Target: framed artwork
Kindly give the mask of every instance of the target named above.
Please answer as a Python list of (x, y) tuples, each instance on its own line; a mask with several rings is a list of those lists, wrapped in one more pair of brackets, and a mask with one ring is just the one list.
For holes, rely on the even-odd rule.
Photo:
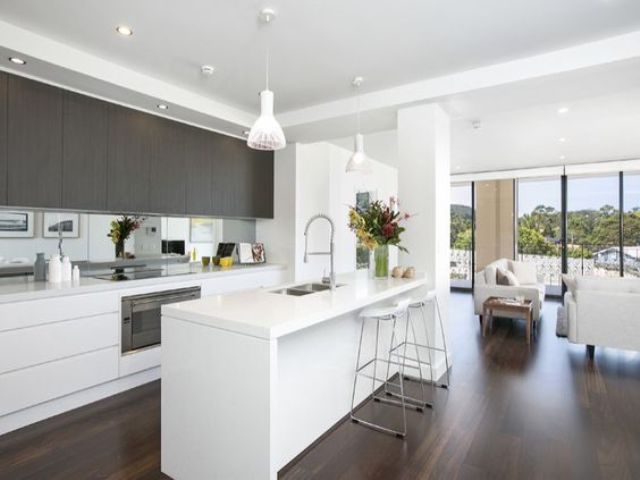
[(241, 264), (264, 263), (266, 262), (264, 247), (263, 243), (239, 243), (237, 248), (238, 256), (238, 260)]
[(0, 210), (0, 237), (5, 238), (32, 238), (34, 235), (34, 213), (29, 211), (18, 211)]
[(190, 218), (190, 243), (212, 243), (214, 240), (214, 219), (210, 218)]
[(75, 213), (59, 212), (43, 212), (43, 237), (48, 238), (57, 238), (61, 236), (64, 238), (79, 238), (79, 229), (80, 215)]

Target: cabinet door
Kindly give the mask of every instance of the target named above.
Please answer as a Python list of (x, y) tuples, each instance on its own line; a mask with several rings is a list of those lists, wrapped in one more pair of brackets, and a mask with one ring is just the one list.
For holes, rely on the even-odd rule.
[(109, 111), (108, 159), (107, 180), (107, 209), (112, 212), (135, 213), (144, 213), (149, 212), (149, 182), (150, 178), (149, 161), (151, 157), (154, 126), (152, 121), (153, 117), (138, 111), (110, 104)]
[(152, 155), (150, 161), (150, 211), (155, 213), (176, 214), (186, 214), (186, 191), (185, 150), (185, 139), (187, 127), (179, 123), (157, 117), (151, 119), (154, 126), (154, 133)]
[(214, 134), (205, 130), (189, 127), (187, 133), (185, 152), (186, 192), (186, 212), (190, 215), (211, 215), (213, 211), (213, 197), (212, 193), (213, 169), (214, 160), (213, 151)]
[(273, 218), (274, 192), (274, 156), (273, 152), (250, 150), (249, 159), (251, 174), (251, 187), (252, 193), (251, 216), (259, 218)]
[(215, 142), (214, 152), (213, 183), (213, 208), (216, 214), (227, 217), (262, 218), (273, 218), (273, 153), (253, 150), (246, 146), (244, 141), (230, 137), (218, 135)]
[(7, 76), (4, 72), (0, 72), (0, 205), (7, 205), (7, 189), (8, 185), (7, 174), (7, 102)]
[(62, 90), (42, 83), (11, 75), (8, 80), (8, 204), (14, 206), (56, 208), (61, 207), (62, 173)]
[(247, 200), (250, 193), (247, 189), (244, 180), (246, 176), (246, 167), (238, 144), (239, 140), (221, 135), (213, 135), (212, 153), (213, 163), (212, 192), (213, 214), (224, 217), (230, 217), (234, 216), (241, 217), (249, 216), (250, 210)]
[(90, 97), (70, 92), (64, 92), (63, 101), (63, 152), (62, 207), (70, 209), (95, 210), (104, 211), (107, 207), (107, 152), (108, 130), (108, 104)]

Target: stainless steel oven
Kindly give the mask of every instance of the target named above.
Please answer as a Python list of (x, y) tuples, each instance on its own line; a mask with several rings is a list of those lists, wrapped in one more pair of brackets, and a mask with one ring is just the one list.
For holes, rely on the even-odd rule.
[(122, 353), (124, 353), (154, 345), (160, 344), (161, 338), (161, 305), (187, 301), (200, 298), (201, 294), (201, 287), (192, 287), (132, 296), (122, 297), (121, 305), (122, 325)]

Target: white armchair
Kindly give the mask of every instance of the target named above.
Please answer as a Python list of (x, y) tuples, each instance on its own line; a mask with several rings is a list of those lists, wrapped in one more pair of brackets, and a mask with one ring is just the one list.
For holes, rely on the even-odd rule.
[[(492, 296), (501, 297), (513, 297), (520, 296), (532, 301), (534, 322), (540, 320), (542, 308), (546, 292), (544, 283), (538, 277), (535, 265), (503, 258), (493, 262), (485, 267), (485, 269), (475, 274), (474, 296), (474, 309), (476, 315), (482, 315), (483, 305), (486, 299)], [(498, 267), (512, 272), (518, 281), (519, 285), (497, 285), (497, 271)]]

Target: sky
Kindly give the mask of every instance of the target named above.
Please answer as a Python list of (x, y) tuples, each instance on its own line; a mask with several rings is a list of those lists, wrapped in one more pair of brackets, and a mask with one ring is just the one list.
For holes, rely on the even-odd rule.
[[(619, 177), (615, 175), (592, 177), (569, 177), (568, 186), (568, 210), (597, 209), (608, 204), (618, 208), (618, 191)], [(559, 211), (561, 202), (560, 183), (560, 178), (548, 179), (519, 180), (518, 184), (518, 203), (519, 215), (530, 212), (538, 205), (554, 206)], [(640, 207), (640, 174), (627, 174), (624, 178), (624, 206), (626, 212), (634, 207)], [(470, 186), (453, 186), (451, 192), (451, 203), (471, 206)]]

